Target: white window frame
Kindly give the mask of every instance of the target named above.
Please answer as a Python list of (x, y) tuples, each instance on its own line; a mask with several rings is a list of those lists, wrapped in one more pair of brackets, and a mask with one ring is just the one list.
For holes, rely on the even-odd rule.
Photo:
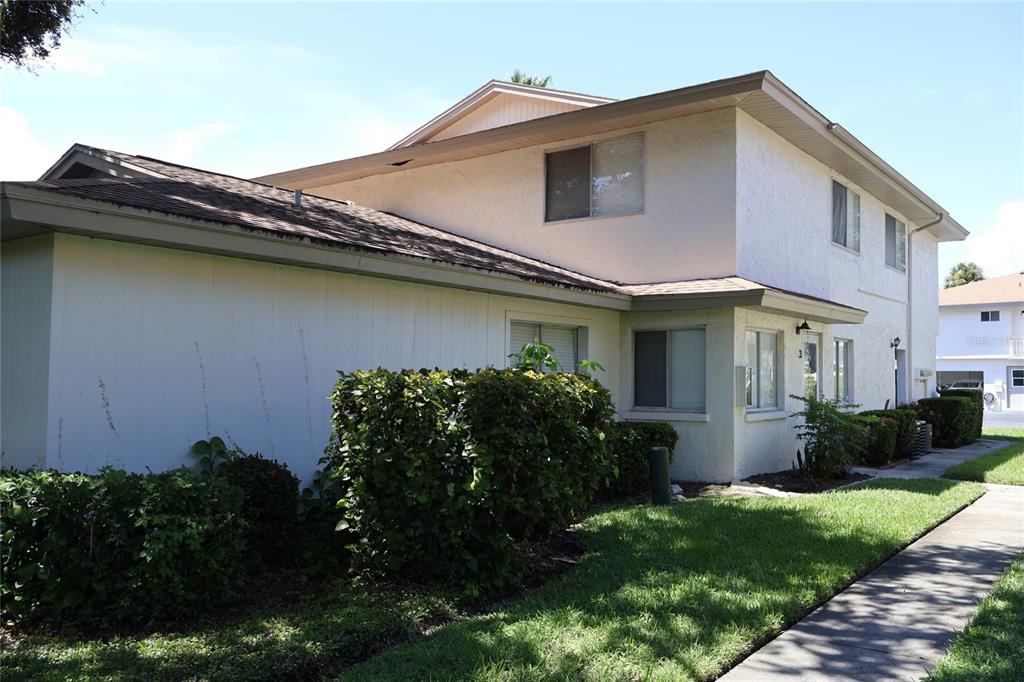
[[(845, 338), (834, 338), (832, 343), (834, 358), (833, 369), (834, 397), (837, 402), (851, 404), (854, 399), (854, 355), (853, 351), (854, 345), (853, 340)], [(844, 370), (845, 395), (841, 395), (839, 377), (839, 343), (845, 343)]]
[[(707, 340), (708, 342), (707, 325), (685, 325), (683, 326), (634, 328), (630, 330), (631, 363), (630, 368), (631, 377), (632, 411), (637, 412), (665, 412), (681, 414), (706, 414), (708, 399), (708, 379), (709, 373)], [(671, 333), (676, 331), (700, 330), (704, 332), (705, 338), (705, 346), (704, 369), (705, 376), (704, 397), (704, 409), (694, 409), (671, 407), (672, 381), (672, 354)], [(657, 406), (637, 405), (636, 400), (636, 333), (661, 332), (666, 333), (666, 385), (665, 406)]]
[[(1011, 388), (1024, 387), (1024, 369), (1016, 368), (1011, 368), (1010, 373), (1010, 384)], [(1022, 374), (1019, 379), (1021, 382), (1020, 384), (1016, 383), (1018, 380), (1018, 373)]]
[[(861, 231), (862, 215), (861, 202), (862, 198), (861, 193), (843, 178), (833, 176), (830, 180), (829, 187), (829, 213), (827, 221), (830, 241), (832, 245), (848, 252), (859, 256), (861, 252)], [(833, 183), (838, 184), (846, 189), (847, 195), (846, 232), (847, 244), (836, 242), (834, 238), (832, 216), (834, 210), (833, 201)], [(851, 231), (855, 228), (856, 235), (856, 247), (849, 246)], [(851, 212), (852, 197), (856, 197), (857, 211)]]
[[(512, 336), (512, 327), (516, 325), (533, 326), (538, 327), (539, 337), (536, 341), (545, 344), (543, 332), (544, 328), (553, 329), (571, 330), (574, 334), (574, 355), (575, 365), (571, 367), (564, 367), (560, 369), (565, 372), (573, 372), (578, 369), (580, 360), (584, 358), (587, 340), (587, 327), (570, 323), (564, 323), (521, 318), (509, 319), (507, 334), (509, 349), (506, 359), (507, 366), (512, 366), (515, 362), (512, 356), (520, 352), (521, 348), (512, 348), (511, 340)], [(542, 371), (549, 371), (544, 367)]]
[[(594, 140), (587, 144), (554, 148), (545, 150), (542, 156), (543, 198), (541, 210), (543, 224), (550, 225), (580, 221), (595, 220), (645, 214), (646, 207), (646, 181), (647, 177), (646, 164), (646, 136), (643, 130), (629, 134)], [(610, 214), (593, 215), (593, 146), (631, 138), (629, 137), (639, 137), (641, 141), (640, 178), (641, 182), (641, 205), (639, 210), (630, 212)], [(591, 147), (588, 186), (591, 190), (588, 201), (588, 215), (578, 217), (549, 220), (547, 216), (548, 184), (548, 166), (547, 159), (550, 154), (581, 149)]]
[[(754, 403), (745, 403), (745, 409), (747, 413), (770, 412), (776, 412), (783, 409), (781, 396), (784, 395), (784, 336), (780, 330), (748, 327), (745, 331), (743, 340), (744, 355), (747, 355), (747, 348), (746, 333), (753, 333), (757, 335), (757, 344), (756, 360), (757, 364), (753, 367), (749, 366), (749, 357), (745, 357), (746, 369), (746, 377), (757, 377), (757, 387), (752, 392)], [(776, 342), (774, 357), (775, 383), (774, 405), (760, 405), (760, 375), (761, 335), (775, 336)], [(746, 394), (746, 386), (744, 386), (744, 394)]]
[[(905, 221), (886, 211), (883, 228), (884, 232), (883, 236), (884, 242), (883, 246), (886, 266), (901, 273), (906, 273), (907, 247), (907, 230)], [(890, 218), (894, 221), (894, 251), (892, 255), (894, 262), (890, 263), (889, 259), (888, 224)]]
[(985, 311), (981, 311), (980, 318), (981, 322), (1000, 322), (1000, 310), (987, 310)]

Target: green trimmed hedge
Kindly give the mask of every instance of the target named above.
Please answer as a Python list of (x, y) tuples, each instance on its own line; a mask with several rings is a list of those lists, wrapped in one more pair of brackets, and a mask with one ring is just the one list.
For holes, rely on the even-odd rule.
[(893, 462), (899, 434), (899, 422), (892, 415), (884, 414), (862, 412), (857, 417), (858, 421), (867, 428), (866, 442), (860, 458), (861, 463), (871, 466), (880, 466)]
[(936, 398), (925, 398), (918, 401), (914, 406), (919, 418), (932, 425), (932, 442), (935, 447), (954, 448), (974, 441), (974, 425), (976, 418), (976, 407), (973, 398), (960, 396), (945, 396)]
[(250, 455), (239, 455), (222, 462), (216, 471), (216, 475), (222, 477), (242, 490), (244, 502), (243, 515), (248, 523), (247, 543), (255, 559), (264, 566), (277, 567), (295, 561), (299, 537), (299, 480), (284, 464), (268, 459), (257, 453)]
[(910, 408), (902, 407), (895, 409), (872, 410), (861, 412), (861, 416), (872, 416), (892, 419), (897, 423), (897, 429), (893, 451), (890, 459), (903, 459), (909, 456), (917, 430), (916, 422), (918, 418), (917, 412)]
[(664, 446), (668, 449), (671, 460), (678, 438), (678, 432), (671, 424), (664, 422), (654, 422), (625, 421), (613, 423), (608, 436), (608, 447), (613, 455), (618, 471), (617, 476), (612, 479), (605, 492), (611, 498), (639, 497), (648, 495), (650, 491), (649, 463), (647, 453), (651, 447)]
[(80, 625), (110, 625), (174, 620), (224, 604), (233, 597), (246, 576), (245, 543), (247, 524), (242, 514), (243, 498), (240, 489), (217, 477), (197, 475), (185, 469), (159, 474), (138, 475), (106, 467), (97, 475), (36, 470), (0, 473), (0, 506), (3, 514), (2, 561), (0, 568), (0, 595), (4, 622), (17, 623), (44, 619)]
[(341, 491), (339, 529), (351, 529), (359, 539), (350, 545), (354, 568), (365, 572), (383, 572), (412, 580), (439, 581), (461, 585), (470, 593), (503, 587), (522, 576), (521, 551), (528, 542), (543, 539), (571, 524), (616, 471), (605, 440), (614, 414), (609, 392), (597, 382), (583, 375), (489, 368), (477, 372), (429, 370), (393, 372), (382, 369), (341, 374), (332, 394), (334, 435), (327, 452), (328, 467)]
[(982, 431), (984, 412), (984, 394), (982, 390), (964, 389), (940, 389), (938, 392), (941, 397), (965, 397), (972, 400), (974, 407), (967, 434), (970, 439), (966, 442), (973, 442), (981, 437)]

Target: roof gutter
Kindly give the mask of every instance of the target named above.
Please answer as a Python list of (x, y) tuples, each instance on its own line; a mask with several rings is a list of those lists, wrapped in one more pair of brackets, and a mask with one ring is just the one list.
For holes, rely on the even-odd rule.
[[(906, 274), (907, 282), (906, 327), (907, 343), (906, 347), (907, 359), (907, 370), (911, 375), (910, 380), (907, 384), (912, 394), (914, 381), (920, 379), (923, 383), (923, 397), (928, 397), (928, 377), (914, 377), (913, 350), (913, 236), (917, 233), (943, 221), (946, 217), (943, 211), (939, 211), (935, 219), (910, 231), (907, 236), (907, 270)], [(908, 395), (907, 400), (913, 400), (913, 395)]]

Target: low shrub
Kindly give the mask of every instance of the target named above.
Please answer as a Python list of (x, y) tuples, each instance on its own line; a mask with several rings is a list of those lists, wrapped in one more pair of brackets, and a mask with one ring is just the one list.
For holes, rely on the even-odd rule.
[(970, 438), (964, 442), (966, 443), (974, 442), (982, 436), (982, 431), (984, 412), (984, 392), (980, 390), (966, 389), (940, 389), (938, 392), (941, 397), (964, 397), (972, 400), (973, 408), (970, 421), (967, 429), (967, 433), (965, 437)]
[(579, 374), (490, 369), (474, 372), (433, 370), (393, 372), (381, 370), (342, 373), (332, 394), (334, 431), (326, 460), (340, 490), (341, 529), (350, 529), (360, 538), (349, 546), (356, 570), (391, 573), (407, 579), (460, 583), (469, 593), (505, 586), (521, 576), (520, 551), (528, 541), (544, 538), (570, 524), (614, 473), (614, 463), (604, 440), (613, 412), (609, 392), (595, 381)]
[(4, 519), (0, 589), (4, 622), (26, 622), (45, 618), (58, 622), (85, 625), (106, 625), (171, 620), (218, 606), (232, 598), (246, 575), (245, 548), (246, 522), (242, 516), (243, 496), (237, 487), (218, 477), (199, 476), (187, 470), (141, 475), (105, 467), (98, 475), (50, 471), (4, 472), (0, 475), (0, 501)]
[(892, 459), (903, 459), (909, 456), (917, 430), (917, 413), (910, 407), (901, 407), (896, 409), (872, 410), (861, 412), (861, 416), (870, 416), (883, 417), (895, 420), (897, 426), (897, 430)]
[(242, 490), (244, 502), (243, 515), (248, 523), (247, 543), (251, 551), (263, 566), (278, 567), (295, 560), (298, 541), (298, 511), (299, 479), (289, 471), (287, 465), (267, 459), (257, 454), (235, 456), (221, 464), (216, 471), (218, 475)]
[(879, 414), (859, 413), (858, 420), (867, 430), (865, 443), (860, 462), (870, 466), (880, 466), (890, 463), (894, 458), (899, 432), (899, 422), (893, 417), (886, 414)]
[(805, 409), (791, 415), (800, 419), (796, 427), (797, 437), (804, 445), (804, 453), (798, 452), (795, 468), (823, 478), (841, 478), (847, 474), (851, 465), (859, 460), (865, 448), (868, 429), (857, 415), (845, 412), (841, 408), (857, 407), (829, 400), (822, 400), (809, 396), (793, 395), (789, 396), (804, 403)]
[(972, 432), (975, 415), (975, 406), (972, 398), (959, 396), (948, 396), (935, 398), (924, 398), (915, 403), (914, 407), (918, 417), (932, 425), (932, 442), (935, 447), (955, 448), (973, 441)]
[(678, 432), (671, 424), (663, 422), (622, 421), (613, 423), (608, 435), (608, 447), (615, 461), (618, 471), (617, 476), (613, 477), (605, 492), (611, 498), (638, 497), (649, 494), (650, 490), (648, 451), (651, 447), (663, 446), (667, 448), (671, 458), (678, 439)]

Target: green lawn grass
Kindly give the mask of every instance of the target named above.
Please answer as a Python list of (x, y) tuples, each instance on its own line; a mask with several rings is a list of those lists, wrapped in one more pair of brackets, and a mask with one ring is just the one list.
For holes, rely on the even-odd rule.
[(964, 480), (1015, 485), (1024, 485), (1024, 441), (1018, 441), (1013, 444), (990, 453), (949, 468), (943, 473), (943, 477)]
[(427, 637), (391, 649), (342, 673), (341, 680), (471, 679), (476, 680), (681, 680), (710, 678), (918, 536), (981, 494), (981, 486), (933, 479), (902, 481), (886, 479), (835, 492), (789, 499), (701, 499), (665, 508), (633, 507), (606, 512), (590, 519), (583, 530), (589, 553), (577, 569), (495, 613), (448, 624)]
[[(979, 484), (930, 479), (904, 481), (887, 479), (831, 493), (787, 499), (698, 499), (664, 508), (628, 507), (601, 512), (587, 519), (581, 532), (587, 553), (578, 567), (487, 615), (459, 616), (442, 600), (370, 587), (364, 592), (337, 589), (310, 596), (285, 612), (255, 613), (215, 627), (109, 639), (40, 634), (3, 644), (0, 662), (5, 680), (263, 680), (316, 679), (340, 672), (344, 680), (467, 679), (707, 679), (982, 493)], [(400, 641), (405, 642), (350, 668), (344, 667)]]
[(954, 640), (946, 657), (940, 661), (927, 679), (931, 682), (1016, 682), (1024, 679), (1024, 555), (1021, 555), (1007, 570), (988, 597), (983, 600), (967, 628)]

